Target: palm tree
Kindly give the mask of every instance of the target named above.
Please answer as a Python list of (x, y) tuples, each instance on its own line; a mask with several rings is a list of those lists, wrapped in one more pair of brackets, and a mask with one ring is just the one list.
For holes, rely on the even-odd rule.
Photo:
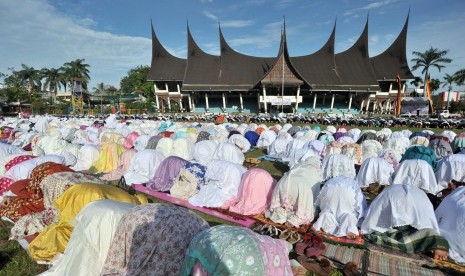
[(30, 94), (34, 90), (35, 90), (40, 83), (41, 76), (40, 75), (40, 71), (35, 69), (31, 66), (28, 66), (24, 64), (21, 64), (22, 68), (23, 69), (17, 72), (16, 72), (23, 83), (27, 85), (27, 89)]
[(90, 65), (85, 63), (84, 64), (85, 59), (77, 59), (75, 60), (70, 62), (66, 62), (63, 66), (64, 70), (68, 83), (74, 86), (75, 82), (78, 78), (85, 90), (87, 88), (87, 84), (90, 79), (89, 73), (90, 73), (89, 69)]
[(47, 69), (49, 68), (44, 68), (41, 70), (42, 74), (45, 79), (44, 86), (44, 88), (48, 88), (49, 92), (53, 92), (54, 103), (56, 100), (57, 90), (62, 88), (61, 87), (61, 82), (63, 78), (63, 69), (61, 68), (55, 69), (57, 68), (53, 68)]
[(465, 81), (465, 69), (462, 69), (454, 73), (454, 78), (457, 80), (455, 80), (458, 85), (463, 85)]
[(439, 73), (443, 67), (446, 67), (442, 64), (447, 64), (452, 62), (452, 59), (446, 57), (449, 51), (450, 50), (438, 50), (440, 49), (430, 47), (429, 49), (422, 53), (422, 52), (413, 51), (412, 54), (416, 57), (410, 60), (416, 64), (412, 68), (412, 70), (416, 70), (419, 68), (423, 68), (422, 73), (425, 77), (424, 76), (425, 86), (426, 83), (430, 67), (434, 67), (438, 69)]
[(447, 86), (448, 86), (447, 103), (447, 109), (449, 109), (450, 103), (450, 96), (452, 89), (452, 85), (456, 80), (456, 78), (452, 75), (450, 75), (446, 73), (444, 77), (443, 88)]
[(93, 88), (93, 91), (99, 93), (104, 93), (106, 91), (107, 87), (107, 85), (106, 85), (102, 82), (100, 83), (98, 83), (96, 87)]

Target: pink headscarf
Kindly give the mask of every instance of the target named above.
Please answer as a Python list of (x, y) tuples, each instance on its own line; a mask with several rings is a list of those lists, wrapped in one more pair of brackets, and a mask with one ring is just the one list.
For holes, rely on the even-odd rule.
[(244, 215), (254, 215), (263, 213), (269, 206), (271, 201), (271, 198), (276, 182), (273, 178), (267, 171), (260, 168), (253, 168), (243, 174), (237, 195), (223, 205), (222, 208), (230, 206), (229, 211)]
[(131, 132), (126, 138), (123, 144), (123, 145), (126, 149), (130, 149), (134, 147), (134, 143), (135, 141), (139, 136), (140, 135), (136, 132)]

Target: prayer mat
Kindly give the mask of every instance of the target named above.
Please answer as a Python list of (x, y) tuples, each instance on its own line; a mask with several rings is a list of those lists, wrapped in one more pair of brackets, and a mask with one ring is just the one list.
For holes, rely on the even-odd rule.
[(384, 233), (374, 231), (373, 233), (364, 235), (364, 238), (370, 242), (387, 248), (396, 249), (409, 253), (417, 253), (433, 251), (433, 250), (438, 249), (445, 251), (449, 250), (448, 242), (431, 229), (424, 229), (418, 230), (410, 226), (403, 226), (388, 231)]
[(459, 264), (452, 261), (449, 261), (433, 260), (434, 264), (442, 270), (446, 272), (447, 274), (452, 275), (465, 275), (465, 266)]
[(234, 214), (226, 211), (218, 212), (217, 210), (210, 208), (196, 206), (192, 205), (186, 200), (174, 197), (167, 193), (159, 192), (150, 189), (141, 184), (133, 184), (133, 188), (137, 191), (150, 196), (172, 203), (176, 205), (182, 206), (192, 210), (196, 210), (206, 214), (212, 216), (237, 224), (247, 227), (249, 227), (255, 223), (255, 221), (253, 218), (242, 216), (234, 216)]
[(426, 261), (420, 261), (402, 256), (395, 256), (397, 252), (393, 251), (390, 255), (383, 252), (373, 251), (365, 249), (360, 249), (353, 247), (344, 246), (325, 243), (326, 251), (322, 255), (332, 261), (336, 267), (342, 269), (345, 264), (352, 261), (358, 265), (358, 269), (363, 273), (369, 275), (397, 275), (401, 276), (408, 275), (428, 276), (445, 275), (442, 271), (425, 267), (428, 262)]
[(273, 162), (286, 163), (288, 163), (284, 161), (280, 158), (272, 157), (268, 155), (264, 155), (257, 158), (260, 160)]
[(253, 218), (259, 222), (263, 224), (275, 226), (277, 228), (281, 230), (290, 229), (291, 229), (298, 232), (302, 234), (309, 232), (311, 224), (302, 225), (298, 228), (294, 227), (287, 227), (286, 225), (282, 224), (276, 223), (267, 218), (262, 214), (258, 214), (260, 215), (255, 215)]
[(322, 232), (311, 229), (310, 232), (315, 235), (320, 236), (323, 240), (324, 242), (337, 245), (353, 246), (359, 248), (367, 248), (367, 246), (368, 242), (364, 240), (362, 236), (357, 236), (357, 238), (356, 239), (352, 239), (345, 237), (338, 237)]

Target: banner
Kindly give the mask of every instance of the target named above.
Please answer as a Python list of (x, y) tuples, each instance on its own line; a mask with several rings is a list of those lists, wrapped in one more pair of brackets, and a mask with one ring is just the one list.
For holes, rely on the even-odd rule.
[(291, 105), (291, 99), (287, 98), (275, 98), (271, 99), (271, 105), (281, 106), (281, 105), (285, 106), (283, 105)]
[(416, 115), (419, 110), (419, 114), (425, 115), (429, 113), (429, 100), (425, 97), (405, 97), (402, 99), (401, 106), (401, 114), (409, 114)]

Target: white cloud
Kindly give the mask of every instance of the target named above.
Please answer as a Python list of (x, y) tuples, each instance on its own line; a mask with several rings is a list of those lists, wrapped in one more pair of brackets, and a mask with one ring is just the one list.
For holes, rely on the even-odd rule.
[(253, 25), (253, 21), (251, 20), (229, 20), (227, 21), (221, 22), (221, 27), (228, 28), (240, 28), (249, 26)]
[(208, 11), (203, 11), (203, 13), (207, 18), (217, 21), (218, 19), (218, 17), (212, 13)]
[(146, 38), (117, 35), (106, 32), (96, 31), (89, 28), (91, 26), (96, 26), (97, 22), (90, 18), (70, 19), (70, 16), (60, 13), (46, 0), (20, 0), (16, 1), (0, 1), (0, 26), (7, 26), (0, 29), (0, 36), (3, 40), (0, 44), (0, 71), (6, 73), (9, 67), (19, 68), (21, 63), (38, 68), (60, 67), (66, 62), (80, 58), (84, 58), (86, 63), (90, 64), (91, 86), (95, 83), (102, 82), (119, 87), (119, 81), (130, 69), (138, 65), (150, 65), (151, 53), (151, 40)]

